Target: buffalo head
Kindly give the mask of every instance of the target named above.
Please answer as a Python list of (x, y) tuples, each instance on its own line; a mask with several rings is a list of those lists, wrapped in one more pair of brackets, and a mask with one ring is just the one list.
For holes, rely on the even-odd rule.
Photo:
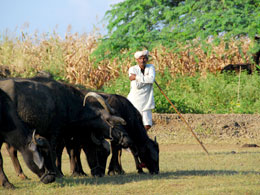
[[(95, 112), (98, 117), (94, 120), (89, 121), (89, 126), (93, 127), (97, 130), (96, 133), (101, 134), (106, 138), (114, 141), (119, 144), (123, 147), (129, 147), (132, 143), (132, 142), (127, 133), (125, 130), (124, 125), (126, 125), (126, 123), (124, 119), (115, 115), (114, 116), (115, 112), (103, 98), (98, 94), (94, 92), (90, 92), (85, 95), (83, 103), (83, 106), (86, 106), (86, 104)], [(90, 101), (86, 101), (89, 96)], [(99, 106), (102, 105), (102, 107)]]
[[(8, 95), (4, 91), (0, 90), (0, 131), (1, 143), (5, 142), (16, 150), (20, 151), (28, 167), (36, 174), (40, 177), (44, 175), (48, 170), (49, 174), (51, 172), (48, 163), (51, 162), (51, 157), (44, 155), (47, 153), (41, 151), (43, 149), (48, 151), (47, 154), (51, 150), (45, 146), (42, 141), (40, 145), (39, 141), (21, 119), (18, 114), (14, 103)], [(50, 176), (47, 180), (45, 179), (42, 181), (45, 183), (49, 183), (55, 181), (55, 176)], [(11, 185), (5, 177), (1, 177), (0, 182), (4, 183), (8, 183)]]
[(147, 141), (142, 148), (138, 151), (139, 155), (139, 157), (142, 163), (144, 163), (145, 167), (148, 169), (151, 174), (158, 174), (159, 172), (159, 147), (155, 137), (154, 141), (150, 139), (147, 140)]
[(55, 169), (53, 163), (53, 157), (51, 151), (52, 151), (48, 141), (45, 138), (38, 135), (35, 135), (35, 131), (34, 131), (30, 140), (28, 144), (27, 144), (22, 152), (23, 157), (27, 165), (33, 172), (39, 176), (41, 181), (46, 184), (50, 183), (55, 181), (55, 175), (56, 177)]
[(88, 147), (83, 148), (85, 152), (87, 155), (87, 159), (89, 166), (91, 170), (91, 175), (96, 177), (100, 177), (104, 176), (106, 167), (107, 159), (110, 153), (110, 146), (108, 142), (104, 139), (99, 139), (98, 142), (98, 146), (96, 141), (92, 142), (90, 140)]

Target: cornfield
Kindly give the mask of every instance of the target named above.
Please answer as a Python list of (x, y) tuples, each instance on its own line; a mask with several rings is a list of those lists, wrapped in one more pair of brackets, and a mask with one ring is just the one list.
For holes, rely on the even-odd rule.
[[(118, 77), (120, 73), (127, 74), (128, 68), (134, 63), (133, 58), (120, 59), (116, 58), (112, 60), (107, 59), (95, 64), (95, 58), (91, 56), (92, 53), (98, 45), (98, 41), (101, 36), (97, 33), (86, 34), (70, 33), (68, 32), (65, 38), (61, 38), (57, 33), (53, 32), (51, 35), (47, 34), (38, 35), (37, 33), (30, 35), (22, 33), (21, 37), (11, 38), (3, 35), (0, 39), (0, 66), (8, 67), (12, 76), (16, 76), (27, 77), (35, 75), (38, 71), (42, 70), (47, 71), (53, 74), (58, 78), (66, 80), (71, 83), (82, 85), (89, 88), (100, 89), (105, 83)], [(185, 46), (183, 50), (177, 53), (166, 49), (162, 46), (156, 48), (150, 51), (150, 63), (155, 64), (158, 73), (163, 75), (166, 68), (172, 76), (177, 74), (182, 75), (193, 75), (198, 72), (203, 76), (207, 76), (207, 72), (217, 73), (227, 64), (246, 63), (250, 62), (249, 50), (253, 43), (248, 39), (245, 38), (239, 41), (234, 41), (230, 43), (228, 48), (223, 41), (217, 46), (212, 46), (209, 50), (202, 47), (197, 48)]]

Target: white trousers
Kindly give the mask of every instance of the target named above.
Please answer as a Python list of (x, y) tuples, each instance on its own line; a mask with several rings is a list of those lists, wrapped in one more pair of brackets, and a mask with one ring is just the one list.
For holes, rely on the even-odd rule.
[(152, 126), (152, 110), (146, 110), (142, 112), (141, 112), (143, 123), (144, 125), (148, 125)]

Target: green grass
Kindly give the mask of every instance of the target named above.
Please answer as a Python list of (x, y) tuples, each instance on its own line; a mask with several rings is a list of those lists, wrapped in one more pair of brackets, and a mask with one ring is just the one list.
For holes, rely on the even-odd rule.
[[(126, 174), (117, 176), (106, 176), (102, 178), (82, 177), (74, 178), (70, 177), (69, 168), (69, 163), (67, 155), (63, 155), (63, 170), (65, 174), (65, 178), (59, 179), (54, 183), (46, 185), (39, 182), (39, 179), (27, 169), (21, 159), (25, 173), (32, 179), (28, 180), (22, 180), (16, 177), (10, 159), (3, 147), (4, 169), (9, 179), (17, 188), (13, 190), (9, 190), (0, 188), (0, 194), (94, 194), (193, 194), (259, 194), (260, 190), (260, 169), (259, 165), (260, 157), (260, 149), (254, 148), (242, 148), (237, 145), (206, 144), (206, 147), (210, 153), (210, 157), (205, 154), (198, 144), (169, 144), (163, 143), (159, 138), (160, 148), (160, 174), (156, 175), (152, 175), (148, 174), (142, 175), (137, 174), (135, 168), (133, 159), (130, 153), (123, 151), (123, 156), (122, 163)], [(82, 155), (83, 166), (86, 172), (90, 175), (89, 170), (84, 155)]]

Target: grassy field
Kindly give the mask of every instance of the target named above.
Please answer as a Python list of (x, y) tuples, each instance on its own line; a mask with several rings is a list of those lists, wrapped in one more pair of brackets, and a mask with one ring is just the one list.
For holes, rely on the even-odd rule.
[(160, 174), (156, 175), (145, 174), (143, 175), (138, 175), (135, 169), (134, 160), (129, 152), (123, 150), (123, 156), (122, 163), (126, 174), (118, 176), (106, 176), (102, 178), (95, 178), (91, 177), (84, 155), (82, 155), (83, 165), (89, 176), (74, 178), (70, 177), (68, 156), (64, 152), (63, 159), (63, 170), (66, 177), (59, 179), (54, 183), (46, 185), (41, 183), (37, 177), (31, 172), (28, 169), (21, 160), (26, 175), (30, 177), (30, 180), (22, 180), (16, 177), (12, 164), (9, 157), (6, 152), (5, 147), (1, 147), (4, 160), (4, 168), (8, 178), (17, 188), (13, 190), (9, 190), (0, 188), (0, 194), (89, 194), (194, 194), (260, 194), (260, 169), (259, 165), (260, 159), (260, 148), (243, 148), (237, 145), (223, 144), (210, 144), (206, 145), (210, 155), (206, 155), (198, 144), (171, 144), (161, 143), (159, 139), (160, 147)]

